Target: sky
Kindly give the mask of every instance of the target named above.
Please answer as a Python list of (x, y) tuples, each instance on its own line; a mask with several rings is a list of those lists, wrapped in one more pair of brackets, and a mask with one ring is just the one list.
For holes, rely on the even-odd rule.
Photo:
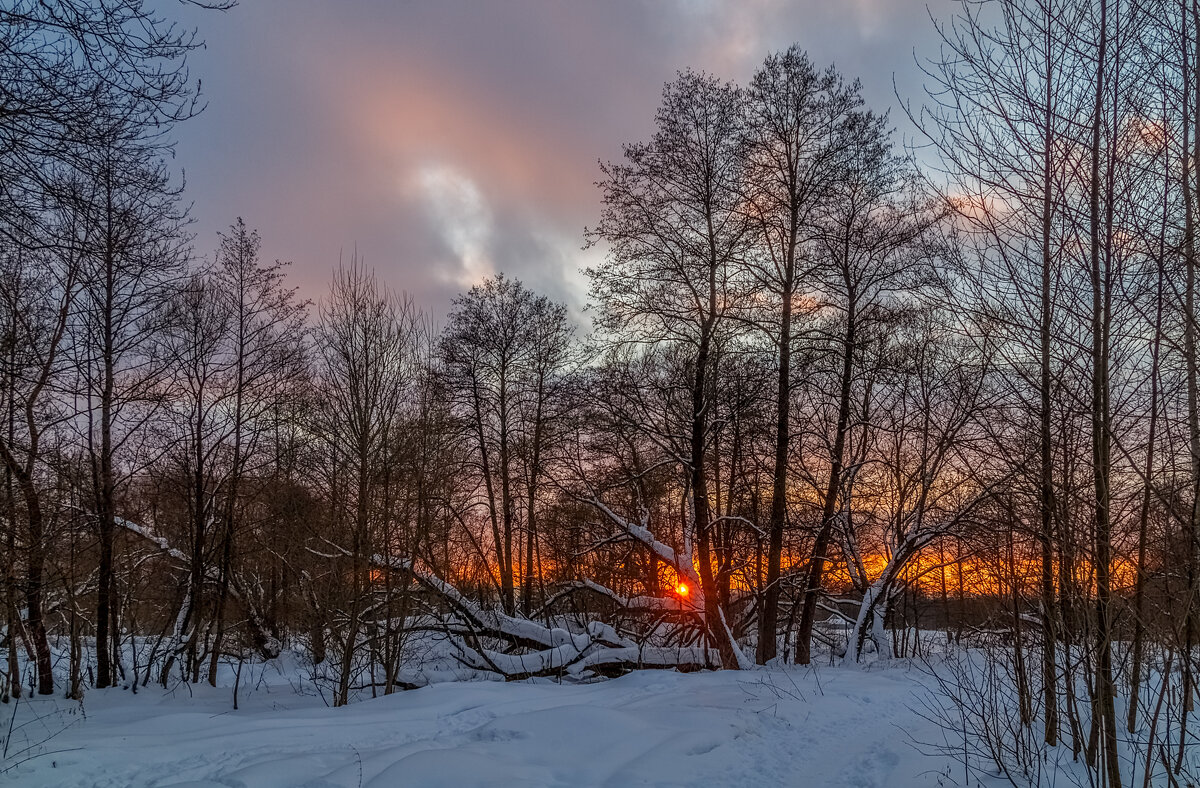
[(908, 129), (892, 87), (919, 106), (924, 97), (917, 60), (936, 55), (938, 39), (929, 15), (944, 20), (953, 8), (948, 0), (806, 0), (243, 0), (230, 12), (170, 9), (171, 17), (196, 28), (207, 45), (188, 60), (192, 75), (200, 80), (207, 108), (177, 129), (176, 165), (184, 171), (197, 255), (212, 255), (220, 231), (240, 216), (263, 235), (263, 257), (292, 261), (289, 277), (305, 297), (319, 299), (338, 261), (356, 253), (390, 288), (408, 293), (439, 320), (455, 295), (486, 276), (502, 271), (580, 312), (588, 287), (579, 269), (602, 260), (603, 250), (583, 250), (583, 230), (599, 218), (598, 161), (620, 159), (622, 144), (648, 139), (663, 85), (681, 69), (692, 68), (744, 83), (767, 54), (798, 43), (819, 66), (834, 64), (846, 77), (860, 78), (869, 107), (891, 111), (900, 139)]

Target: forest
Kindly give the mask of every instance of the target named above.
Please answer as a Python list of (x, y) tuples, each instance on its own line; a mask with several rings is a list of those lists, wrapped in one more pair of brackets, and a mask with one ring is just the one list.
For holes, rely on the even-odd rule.
[(1195, 784), (1200, 666), (1200, 257), (1200, 4), (1180, 0), (964, 0), (935, 24), (941, 49), (919, 53), (926, 93), (900, 97), (901, 116), (868, 107), (856, 76), (813, 61), (799, 45), (766, 55), (747, 82), (686, 68), (663, 88), (650, 135), (595, 171), (602, 208), (578, 239), (602, 259), (584, 272), (590, 292), (582, 318), (522, 280), (496, 272), (463, 291), (440, 321), (363, 249), (332, 261), (328, 290), (309, 300), (288, 280), (288, 263), (264, 259), (253, 217), (236, 218), (215, 242), (190, 233), (188, 191), (173, 159), (174, 129), (205, 108), (187, 58), (203, 41), (159, 5), (135, 0), (11, 0), (0, 5), (0, 693), (4, 702), (45, 694), (77, 699), (94, 690), (212, 683), (223, 668), (300, 654), (315, 690), (333, 706), (450, 680), (551, 678), (577, 683), (648, 668), (749, 670), (794, 664), (861, 665), (926, 657), (954, 644), (986, 655), (987, 674), (940, 678), (981, 756), (1019, 785), (1049, 747), (1085, 764), (1090, 785)]

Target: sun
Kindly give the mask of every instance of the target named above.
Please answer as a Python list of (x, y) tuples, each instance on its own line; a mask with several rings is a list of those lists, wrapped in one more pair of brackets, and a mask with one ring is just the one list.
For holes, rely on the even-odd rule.
[(676, 588), (676, 592), (680, 597), (684, 597), (688, 595), (689, 589), (686, 583), (679, 583)]

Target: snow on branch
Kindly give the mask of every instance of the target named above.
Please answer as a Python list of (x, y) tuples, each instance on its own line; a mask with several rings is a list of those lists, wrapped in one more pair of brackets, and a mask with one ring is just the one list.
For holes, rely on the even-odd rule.
[[(590, 672), (637, 667), (668, 667), (699, 668), (712, 663), (706, 648), (667, 648), (641, 645), (619, 634), (611, 625), (598, 621), (589, 621), (583, 632), (572, 632), (564, 627), (547, 626), (532, 620), (484, 607), (467, 598), (450, 583), (432, 573), (418, 568), (412, 561), (371, 556), (370, 562), (374, 567), (408, 574), (421, 586), (445, 602), (450, 609), (449, 618), (441, 621), (443, 631), (449, 636), (457, 658), (466, 668), (499, 674), (507, 680), (559, 674), (581, 677)], [(595, 591), (631, 607), (640, 606), (644, 609), (665, 609), (669, 600), (653, 597), (623, 598), (598, 584), (581, 581), (575, 588)], [(508, 644), (508, 651), (489, 648), (482, 643), (485, 637)]]

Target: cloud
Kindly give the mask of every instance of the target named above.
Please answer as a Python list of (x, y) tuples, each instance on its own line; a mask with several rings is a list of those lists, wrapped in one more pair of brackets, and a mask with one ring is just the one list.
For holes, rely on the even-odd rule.
[(677, 0), (676, 6), (694, 28), (690, 35), (705, 42), (704, 68), (725, 76), (734, 76), (729, 72), (742, 70), (748, 62), (757, 62), (767, 50), (765, 39), (771, 29), (771, 20), (779, 18), (786, 10), (786, 4), (780, 0)]
[(467, 288), (496, 272), (489, 255), (488, 248), (492, 231), (492, 219), (490, 210), (476, 184), (467, 176), (449, 165), (441, 164), (429, 164), (419, 168), (409, 187), (417, 189), (417, 196), (426, 208), (431, 225), (440, 236), (459, 264), (458, 270), (444, 270), (437, 272), (458, 287)]
[(391, 286), (411, 292), (436, 314), (443, 314), (453, 296), (481, 276), (501, 270), (579, 309), (587, 289), (578, 268), (595, 262), (596, 251), (581, 253), (583, 227), (595, 223), (600, 209), (596, 161), (619, 159), (622, 144), (647, 138), (664, 83), (683, 67), (703, 69), (729, 79), (746, 81), (766, 53), (799, 42), (818, 64), (835, 62), (848, 77), (863, 76), (867, 100), (877, 108), (893, 104), (892, 73), (904, 84), (919, 84), (906, 71), (922, 35), (931, 36), (924, 0), (671, 0), (607, 0), (601, 3), (519, 0), (497, 3), (451, 0), (423, 4), (370, 0), (334, 4), (321, 0), (254, 0), (226, 14), (187, 12), (209, 44), (190, 63), (194, 74), (203, 77), (209, 108), (181, 127), (178, 162), (186, 167), (201, 252), (215, 246), (215, 233), (239, 215), (262, 232), (265, 256), (294, 260), (292, 274), (307, 296), (320, 297), (339, 250), (354, 245)]

